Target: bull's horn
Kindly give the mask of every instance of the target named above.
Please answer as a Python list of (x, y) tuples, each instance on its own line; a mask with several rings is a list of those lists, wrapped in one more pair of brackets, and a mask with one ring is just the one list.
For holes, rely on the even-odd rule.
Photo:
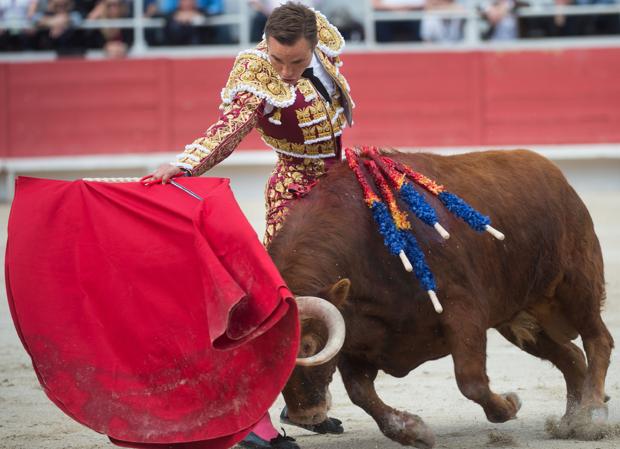
[(311, 317), (319, 320), (325, 323), (328, 331), (328, 340), (323, 349), (318, 353), (312, 356), (305, 358), (296, 358), (296, 364), (302, 366), (316, 366), (327, 362), (335, 356), (343, 346), (345, 337), (345, 322), (339, 310), (332, 304), (328, 301), (317, 297), (304, 296), (302, 297), (296, 297), (300, 317)]

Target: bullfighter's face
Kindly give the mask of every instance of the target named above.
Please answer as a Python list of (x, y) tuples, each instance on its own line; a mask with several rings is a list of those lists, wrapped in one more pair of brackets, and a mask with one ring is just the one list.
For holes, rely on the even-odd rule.
[(301, 38), (291, 45), (286, 45), (281, 43), (272, 37), (267, 37), (267, 52), (271, 63), (280, 77), (288, 84), (294, 84), (300, 79), (303, 72), (311, 63), (313, 52), (312, 44), (305, 38)]

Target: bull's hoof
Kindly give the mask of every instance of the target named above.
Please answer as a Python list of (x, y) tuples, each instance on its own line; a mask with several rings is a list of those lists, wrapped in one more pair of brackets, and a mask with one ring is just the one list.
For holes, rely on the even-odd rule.
[(522, 405), (522, 403), (519, 397), (516, 393), (510, 392), (508, 393), (502, 394), (501, 396), (512, 404), (514, 408), (514, 413), (512, 417), (509, 419), (515, 419), (517, 413), (520, 409)]
[(517, 413), (520, 409), (522, 404), (517, 394), (512, 392), (511, 392), (495, 396), (495, 400), (491, 404), (484, 409), (488, 420), (494, 423), (502, 423), (515, 418)]
[(590, 408), (589, 413), (591, 420), (593, 424), (603, 424), (607, 423), (608, 419), (608, 406), (605, 404), (599, 407), (594, 407)]
[(546, 424), (546, 429), (554, 438), (565, 439), (573, 439), (590, 441), (602, 439), (611, 434), (613, 430), (607, 423), (608, 412), (606, 404), (594, 407), (581, 407), (565, 415), (558, 423), (552, 420), (548, 420)]
[(435, 437), (432, 431), (423, 421), (420, 417), (405, 412), (395, 411), (387, 415), (380, 426), (382, 432), (389, 438), (403, 445), (412, 446), (421, 449), (431, 449), (435, 444)]

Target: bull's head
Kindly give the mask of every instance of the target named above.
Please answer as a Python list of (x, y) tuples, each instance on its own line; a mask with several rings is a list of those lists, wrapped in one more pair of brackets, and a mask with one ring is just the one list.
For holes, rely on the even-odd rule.
[(344, 343), (345, 333), (345, 323), (338, 309), (343, 307), (349, 294), (350, 284), (349, 279), (342, 279), (321, 294), (325, 299), (314, 297), (297, 297), (300, 312), (301, 326), (301, 337), (297, 365), (283, 391), (284, 396), (288, 409), (288, 416), (292, 421), (302, 424), (316, 424), (325, 420), (331, 403), (331, 398), (328, 387), (336, 368), (337, 360), (337, 354)]

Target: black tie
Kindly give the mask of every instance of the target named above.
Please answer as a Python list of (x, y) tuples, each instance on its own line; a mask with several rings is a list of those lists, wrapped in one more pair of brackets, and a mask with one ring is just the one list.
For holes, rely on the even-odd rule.
[(331, 98), (329, 95), (327, 90), (321, 81), (318, 77), (314, 75), (312, 66), (308, 68), (306, 68), (302, 74), (302, 77), (306, 78), (311, 81), (315, 88), (323, 97), (326, 100), (331, 104)]

